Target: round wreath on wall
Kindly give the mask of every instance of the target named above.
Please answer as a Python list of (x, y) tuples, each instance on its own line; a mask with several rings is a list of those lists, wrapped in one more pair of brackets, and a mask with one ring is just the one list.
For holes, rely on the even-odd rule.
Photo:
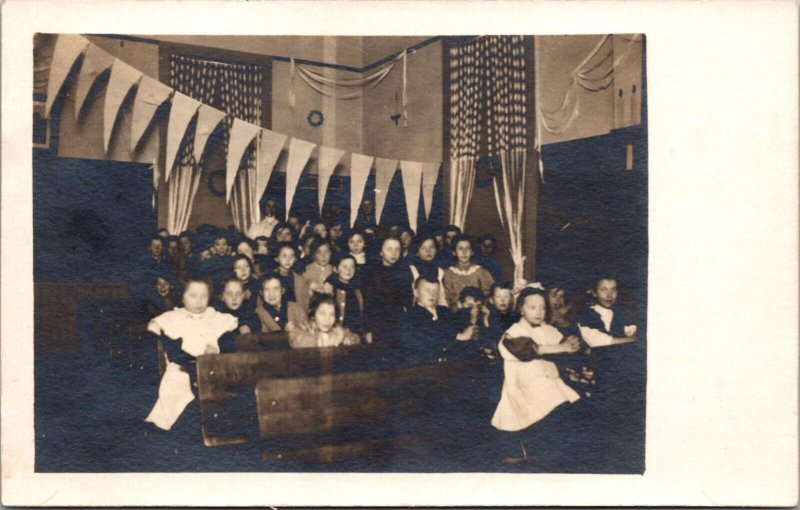
[(215, 196), (220, 197), (224, 197), (226, 194), (225, 186), (226, 182), (225, 170), (216, 170), (209, 173), (207, 179), (207, 186), (209, 191)]
[(324, 117), (323, 113), (319, 110), (311, 110), (307, 117), (307, 121), (309, 125), (315, 128), (321, 126), (324, 122)]

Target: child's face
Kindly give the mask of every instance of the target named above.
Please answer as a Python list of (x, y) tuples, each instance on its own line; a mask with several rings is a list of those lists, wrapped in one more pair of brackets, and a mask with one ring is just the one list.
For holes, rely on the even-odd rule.
[(430, 262), (434, 260), (437, 251), (435, 243), (433, 239), (428, 239), (421, 244), (418, 249), (418, 255), (420, 259), (424, 262)]
[(184, 306), (189, 312), (198, 314), (204, 312), (208, 306), (209, 296), (208, 286), (206, 284), (199, 282), (190, 282), (185, 291), (183, 296)]
[(163, 250), (163, 244), (161, 240), (154, 239), (150, 241), (149, 251), (153, 257), (161, 257)]
[(330, 232), (330, 239), (335, 241), (341, 239), (341, 238), (343, 234), (343, 230), (341, 225), (336, 224), (331, 227)]
[(219, 238), (214, 241), (213, 246), (213, 251), (218, 255), (226, 255), (229, 249), (228, 241), (224, 238)]
[(495, 248), (494, 240), (486, 239), (480, 246), (481, 252), (483, 256), (488, 257), (492, 256), (494, 252)]
[(455, 252), (458, 262), (464, 263), (468, 263), (471, 259), (473, 252), (470, 242), (465, 240), (461, 240), (463, 241), (459, 241), (455, 248)]
[(545, 319), (546, 309), (544, 297), (540, 295), (536, 294), (534, 295), (529, 295), (525, 300), (521, 307), (521, 314), (526, 321), (533, 325), (538, 325), (543, 323)]
[(234, 311), (240, 308), (244, 299), (244, 289), (241, 283), (230, 281), (226, 283), (226, 284), (222, 294), (222, 300), (229, 309)]
[(437, 303), (439, 286), (438, 283), (429, 282), (424, 280), (419, 282), (414, 290), (414, 295), (415, 299), (420, 306), (427, 308), (435, 307)]
[(348, 241), (348, 247), (351, 253), (356, 254), (361, 254), (364, 250), (365, 240), (359, 233), (350, 237)]
[(185, 254), (189, 254), (192, 250), (193, 247), (191, 239), (187, 237), (181, 237), (179, 240), (181, 248), (181, 251)]
[(458, 235), (458, 232), (453, 230), (449, 230), (445, 232), (445, 241), (448, 246), (452, 244), (452, 241), (455, 236)]
[(317, 327), (321, 332), (326, 333), (330, 332), (336, 322), (335, 309), (333, 305), (329, 303), (323, 303), (317, 307), (314, 317), (314, 321)]
[(167, 252), (170, 257), (174, 257), (178, 253), (179, 249), (178, 241), (170, 241), (167, 248)]
[(400, 233), (400, 229), (398, 225), (391, 225), (389, 229), (388, 235), (391, 237), (398, 238)]
[(327, 244), (323, 244), (318, 247), (313, 254), (313, 258), (316, 264), (322, 266), (326, 266), (330, 263), (331, 253), (331, 249)]
[(280, 282), (276, 277), (263, 282), (262, 287), (262, 299), (271, 306), (275, 307), (279, 307), (284, 290)]
[(436, 244), (438, 249), (442, 249), (444, 246), (444, 236), (443, 234), (439, 234), (435, 236), (435, 238)]
[(296, 216), (290, 216), (287, 221), (287, 223), (290, 227), (296, 231), (298, 230), (299, 226), (299, 218)]
[(265, 210), (265, 216), (267, 216), (274, 217), (276, 212), (276, 203), (272, 200), (268, 200), (265, 205), (264, 212)]
[(346, 283), (350, 281), (354, 277), (356, 270), (355, 260), (348, 258), (341, 260), (338, 265), (337, 270), (338, 275), (340, 280)]
[(238, 259), (234, 264), (233, 268), (236, 278), (242, 281), (248, 280), (251, 276), (251, 271), (250, 266), (247, 261), (243, 259)]
[(252, 260), (254, 255), (252, 247), (246, 242), (242, 242), (237, 245), (236, 250), (238, 254), (242, 254), (246, 256)]
[(282, 247), (278, 255), (277, 260), (280, 267), (285, 270), (290, 270), (296, 261), (296, 256), (294, 250), (290, 247)]
[(263, 239), (256, 241), (257, 245), (257, 253), (261, 255), (267, 255), (269, 250), (268, 249), (268, 241)]
[(460, 304), (462, 308), (479, 308), (483, 306), (483, 300), (476, 299), (474, 296), (466, 296), (464, 300)]
[(511, 307), (512, 303), (512, 293), (510, 289), (496, 288), (492, 296), (492, 303), (498, 311), (504, 313), (509, 311)]
[(400, 234), (400, 239), (401, 245), (403, 249), (407, 249), (411, 246), (413, 239), (413, 237), (410, 232), (405, 231)]
[(171, 284), (165, 278), (158, 277), (156, 280), (156, 289), (159, 296), (164, 297), (168, 296), (171, 290)]
[(381, 250), (380, 255), (385, 265), (390, 266), (395, 264), (399, 259), (401, 250), (399, 241), (395, 239), (388, 239), (384, 241)]
[(618, 293), (617, 290), (617, 283), (615, 280), (607, 279), (603, 279), (599, 281), (595, 290), (595, 297), (600, 305), (607, 308), (611, 308), (616, 302)]
[(317, 235), (323, 239), (327, 237), (327, 229), (325, 225), (326, 224), (318, 223), (314, 225), (313, 230), (314, 234)]
[(292, 231), (290, 227), (284, 227), (277, 231), (276, 237), (276, 241), (280, 243), (291, 242), (292, 238)]

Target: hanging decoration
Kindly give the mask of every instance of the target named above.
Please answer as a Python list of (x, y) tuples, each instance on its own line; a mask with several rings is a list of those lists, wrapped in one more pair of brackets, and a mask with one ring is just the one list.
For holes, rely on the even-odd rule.
[(286, 142), (287, 136), (267, 129), (262, 128), (259, 140), (258, 149), (257, 180), (257, 188), (256, 193), (259, 197), (263, 196), (268, 184), (273, 170), (279, 156)]
[(234, 119), (233, 124), (230, 130), (230, 136), (227, 153), (226, 178), (226, 202), (230, 202), (230, 197), (234, 182), (238, 173), (242, 158), (246, 150), (256, 136), (260, 131), (260, 127), (238, 119)]
[(440, 163), (422, 163), (422, 188), (423, 202), (426, 221), (429, 220), (433, 201), (433, 193), (435, 186), (441, 167)]
[(88, 94), (96, 81), (99, 75), (110, 69), (114, 62), (114, 58), (109, 54), (95, 45), (90, 44), (87, 50), (82, 63), (75, 91), (75, 105), (74, 109), (75, 119), (78, 120)]
[(82, 36), (71, 34), (60, 34), (56, 41), (50, 69), (45, 108), (44, 117), (49, 120), (52, 107), (63, 86), (66, 79), (73, 65), (78, 58), (86, 49), (89, 44), (88, 40)]
[(215, 131), (222, 120), (226, 117), (225, 113), (217, 109), (207, 105), (201, 104), (198, 111), (195, 132), (193, 153), (195, 160), (199, 163), (202, 159), (210, 135)]
[(176, 92), (172, 98), (172, 103), (169, 118), (167, 132), (166, 157), (165, 180), (168, 182), (175, 163), (178, 151), (187, 129), (192, 119), (197, 112), (200, 106), (199, 102), (180, 92)]
[(285, 219), (288, 219), (296, 188), (303, 170), (306, 165), (315, 146), (315, 144), (295, 138), (290, 138), (287, 167), (286, 170), (285, 212)]
[(376, 223), (380, 225), (382, 212), (386, 202), (389, 186), (397, 168), (397, 160), (393, 160), (380, 158), (376, 158), (375, 163), (376, 170), (375, 185), (375, 211)]
[(106, 91), (104, 110), (103, 139), (105, 152), (108, 152), (111, 135), (121, 106), (124, 100), (133, 86), (137, 85), (144, 74), (116, 58), (111, 69), (111, 73)]
[(134, 101), (131, 127), (130, 148), (131, 155), (133, 154), (142, 136), (151, 122), (156, 110), (173, 94), (173, 89), (151, 78), (143, 77)]
[(341, 159), (344, 154), (343, 150), (322, 146), (319, 147), (318, 162), (318, 202), (320, 214), (322, 212), (325, 198), (330, 178)]
[(422, 163), (418, 162), (401, 161), (400, 165), (405, 197), (408, 220), (411, 229), (416, 235), (422, 175)]
[(350, 167), (350, 227), (354, 228), (359, 208), (361, 204), (366, 185), (374, 159), (374, 157), (356, 153), (352, 153)]
[(311, 110), (307, 117), (307, 121), (310, 126), (315, 128), (323, 125), (324, 121), (324, 116), (322, 112), (318, 110)]

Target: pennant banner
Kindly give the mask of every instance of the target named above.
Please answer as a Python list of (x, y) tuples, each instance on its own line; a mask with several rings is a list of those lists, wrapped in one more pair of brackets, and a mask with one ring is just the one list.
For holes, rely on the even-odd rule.
[(416, 235), (417, 231), (417, 222), (422, 174), (422, 163), (416, 162), (401, 161), (400, 165), (403, 183), (409, 226)]
[(375, 201), (375, 207), (376, 223), (380, 224), (382, 211), (384, 207), (388, 193), (388, 189), (397, 167), (397, 160), (391, 160), (380, 158), (376, 158)]
[(269, 182), (272, 172), (280, 154), (286, 142), (287, 136), (273, 131), (262, 128), (259, 149), (257, 169), (256, 188), (259, 199), (263, 196)]
[(321, 215), (330, 178), (339, 162), (344, 154), (343, 150), (328, 147), (320, 146), (318, 157), (318, 192), (319, 210)]
[(362, 200), (370, 170), (374, 161), (374, 157), (355, 153), (351, 153), (350, 176), (350, 181), (351, 187), (350, 192), (351, 196), (350, 205), (350, 227), (353, 228), (357, 218), (357, 214)]
[(230, 133), (227, 154), (226, 187), (226, 202), (229, 202), (231, 193), (240, 164), (245, 151), (259, 132), (261, 128), (253, 124), (235, 118)]
[(141, 72), (118, 59), (115, 59), (107, 87), (105, 100), (103, 133), (104, 149), (107, 154), (108, 151), (110, 139), (119, 110), (125, 98), (133, 86), (139, 82), (143, 76)]
[(435, 185), (439, 175), (440, 163), (422, 163), (422, 188), (423, 202), (426, 220), (429, 220), (433, 199), (433, 193)]
[(45, 118), (49, 118), (52, 107), (73, 65), (77, 59), (89, 45), (89, 41), (80, 35), (72, 34), (60, 34), (56, 42), (50, 69), (46, 102), (45, 107)]
[(288, 219), (296, 188), (303, 170), (316, 144), (295, 138), (291, 138), (289, 145), (288, 161), (286, 170), (285, 203), (285, 219)]
[(198, 116), (196, 126), (194, 142), (194, 150), (193, 154), (196, 162), (199, 165), (202, 159), (203, 154), (205, 150), (208, 139), (226, 115), (224, 112), (207, 105), (201, 104), (198, 112)]
[(149, 77), (144, 76), (137, 92), (133, 107), (132, 123), (131, 128), (130, 152), (133, 154), (142, 136), (151, 122), (156, 110), (172, 95), (173, 89)]
[(75, 119), (78, 120), (88, 94), (99, 75), (111, 68), (114, 62), (114, 57), (107, 52), (92, 43), (87, 50), (82, 64), (77, 82), (75, 93), (75, 105), (74, 109)]
[(199, 102), (188, 96), (177, 91), (173, 96), (169, 118), (167, 132), (165, 181), (168, 182), (179, 150), (186, 131), (191, 120), (200, 106)]

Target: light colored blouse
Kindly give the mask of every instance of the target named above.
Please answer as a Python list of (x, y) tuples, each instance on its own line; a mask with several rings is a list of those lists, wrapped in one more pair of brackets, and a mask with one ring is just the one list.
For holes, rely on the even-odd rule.
[(234, 331), (238, 326), (238, 319), (230, 314), (218, 312), (213, 307), (209, 307), (199, 314), (192, 313), (184, 308), (178, 308), (164, 313), (152, 319), (148, 325), (148, 330), (156, 334), (163, 334), (173, 340), (182, 339), (181, 347), (183, 351), (195, 357), (201, 356), (208, 351), (215, 354), (220, 352), (218, 340), (225, 333)]

